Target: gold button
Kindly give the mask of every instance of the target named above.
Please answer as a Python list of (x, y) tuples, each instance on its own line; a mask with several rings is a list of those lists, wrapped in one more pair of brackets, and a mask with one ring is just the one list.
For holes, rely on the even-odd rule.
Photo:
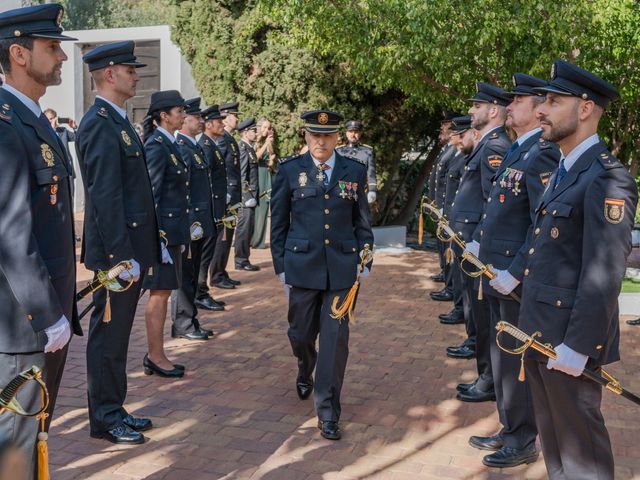
[(114, 255), (113, 254), (109, 254), (108, 257), (108, 258), (113, 259), (114, 257)]
[(32, 315), (27, 315), (27, 320), (32, 321), (33, 319)]
[(324, 213), (327, 214), (331, 213), (330, 212), (329, 209), (324, 209)]
[(188, 200), (189, 199), (189, 195), (186, 195), (186, 199)]
[(56, 182), (59, 180), (59, 177), (56, 175), (53, 175), (52, 179), (55, 183)]
[(498, 182), (494, 181), (493, 181), (492, 185), (495, 186), (496, 186), (496, 183)]
[(603, 347), (602, 345), (597, 345), (596, 348), (597, 350), (601, 350)]
[(539, 227), (535, 229), (534, 233), (537, 235), (540, 233), (540, 229)]
[(325, 224), (325, 227), (324, 225), (325, 230), (329, 230), (330, 229), (330, 225), (329, 224)]
[(546, 215), (547, 212), (546, 209), (543, 209), (541, 213), (543, 214), (541, 215)]
[(21, 31), (19, 30), (15, 30), (14, 32), (14, 36), (16, 37), (20, 37), (21, 35)]
[(356, 252), (356, 248), (354, 247), (352, 247), (352, 251), (355, 252)]
[(530, 248), (529, 252), (527, 252), (531, 255), (533, 254), (535, 250), (533, 249), (535, 248)]
[(327, 244), (327, 246), (330, 242), (330, 240), (329, 239), (325, 239), (325, 244)]
[(561, 300), (557, 300), (556, 302), (556, 306), (559, 307), (563, 304), (562, 303)]
[(140, 157), (138, 156), (140, 156), (140, 152), (138, 150), (136, 153), (136, 156)]
[(329, 199), (329, 194), (325, 194), (324, 197), (325, 199)]
[(526, 276), (530, 275), (529, 274), (529, 269), (525, 269), (524, 274)]
[(132, 225), (134, 228), (137, 227), (137, 223), (135, 222), (133, 222)]
[(552, 213), (553, 216), (554, 214), (554, 217), (557, 213), (557, 210), (554, 209)]

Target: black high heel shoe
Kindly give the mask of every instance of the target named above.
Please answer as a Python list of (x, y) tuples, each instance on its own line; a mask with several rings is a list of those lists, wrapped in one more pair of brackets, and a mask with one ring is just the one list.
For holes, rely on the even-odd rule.
[(180, 378), (184, 376), (184, 369), (181, 369), (174, 365), (174, 368), (171, 370), (166, 370), (161, 368), (154, 363), (148, 358), (148, 354), (145, 354), (143, 362), (144, 371), (145, 375), (153, 375), (154, 373), (162, 377), (173, 378)]

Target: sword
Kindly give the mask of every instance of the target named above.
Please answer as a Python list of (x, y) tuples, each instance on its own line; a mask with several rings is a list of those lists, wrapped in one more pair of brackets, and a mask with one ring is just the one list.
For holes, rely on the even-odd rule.
[[(131, 262), (123, 260), (107, 271), (98, 271), (96, 274), (96, 278), (88, 283), (76, 296), (76, 301), (79, 301), (100, 288), (104, 287), (108, 290), (116, 292), (123, 292), (130, 288), (133, 283), (132, 277), (126, 286), (122, 286), (118, 280), (118, 276), (125, 271), (132, 268)], [(80, 320), (90, 312), (94, 308), (95, 304), (93, 301), (79, 314), (78, 320)]]
[[(499, 321), (495, 327), (498, 332), (496, 338), (496, 342), (499, 348), (505, 352), (514, 355), (521, 355), (521, 370), (518, 379), (524, 382), (524, 353), (528, 348), (532, 348), (545, 356), (555, 360), (557, 357), (556, 353), (550, 344), (543, 344), (536, 339), (543, 335), (539, 332), (529, 335), (508, 322), (503, 321)], [(599, 384), (608, 390), (629, 400), (640, 406), (640, 397), (622, 387), (619, 381), (614, 377), (603, 369), (601, 369), (601, 374), (589, 369), (585, 368), (582, 373), (584, 377)], [(514, 349), (509, 349), (503, 346), (500, 341), (502, 333), (507, 333), (524, 344)]]

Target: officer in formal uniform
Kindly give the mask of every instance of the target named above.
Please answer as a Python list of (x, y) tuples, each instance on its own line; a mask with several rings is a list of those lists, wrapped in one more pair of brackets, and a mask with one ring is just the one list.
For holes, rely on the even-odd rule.
[[(2, 167), (0, 178), (0, 342), (0, 384), (2, 388), (21, 372), (35, 366), (41, 368), (49, 393), (45, 431), (49, 428), (67, 355), (68, 345), (72, 332), (81, 335), (75, 303), (75, 253), (72, 199), (70, 187), (71, 161), (43, 113), (38, 103), (48, 86), (61, 84), (59, 65), (68, 59), (60, 47), (60, 41), (75, 39), (63, 35), (60, 25), (63, 9), (59, 3), (11, 10), (0, 14), (0, 65), (6, 75), (6, 82), (0, 89), (0, 160)], [(35, 466), (37, 433), (41, 424), (36, 419), (5, 412), (0, 418), (0, 435), (11, 439), (23, 450), (31, 465)], [(27, 411), (39, 410), (42, 401), (36, 382), (30, 382), (18, 398)]]
[(124, 292), (107, 294), (104, 288), (92, 293), (95, 306), (90, 320), (87, 354), (88, 401), (91, 436), (106, 439), (114, 443), (133, 444), (143, 443), (145, 439), (141, 432), (152, 427), (151, 421), (128, 414), (124, 407), (127, 388), (126, 365), (130, 334), (143, 279), (147, 270), (158, 265), (161, 260), (161, 248), (152, 190), (142, 144), (127, 116), (125, 101), (134, 96), (139, 78), (136, 69), (146, 66), (135, 59), (133, 41), (124, 41), (100, 46), (86, 53), (83, 58), (93, 78), (97, 91), (95, 102), (82, 119), (77, 134), (76, 147), (85, 189), (85, 210), (82, 261), (90, 271), (107, 270), (123, 261), (130, 261), (133, 267), (132, 271), (125, 271), (120, 276), (124, 281), (134, 280), (132, 286)]
[(618, 299), (627, 258), (631, 250), (631, 236), (638, 195), (635, 180), (609, 150), (597, 134), (598, 124), (609, 102), (619, 98), (616, 88), (597, 76), (574, 65), (559, 60), (554, 63), (550, 83), (538, 90), (547, 93), (547, 100), (538, 109), (544, 140), (557, 143), (562, 153), (559, 168), (551, 177), (537, 207), (533, 235), (523, 276), (520, 328), (527, 333), (541, 332), (540, 342), (552, 344), (558, 356), (554, 361), (529, 350), (525, 360), (526, 380), (531, 389), (536, 422), (548, 475), (552, 479), (590, 479), (613, 480), (614, 463), (609, 436), (601, 412), (602, 386), (581, 376), (584, 367), (595, 370), (619, 359), (619, 322)]
[[(469, 112), (472, 121), (471, 126), (479, 131), (481, 138), (468, 158), (451, 213), (451, 223), (454, 230), (467, 244), (467, 249), (477, 256), (479, 244), (473, 241), (475, 231), (483, 213), (484, 205), (488, 198), (493, 176), (499, 167), (506, 151), (512, 143), (503, 126), (506, 116), (505, 106), (511, 103), (511, 97), (500, 88), (486, 83), (478, 82), (476, 96), (468, 100), (473, 102)], [(478, 379), (470, 384), (459, 384), (457, 397), (459, 400), (473, 402), (489, 401), (495, 398), (490, 358), (490, 332), (488, 304), (479, 298), (479, 293), (474, 279), (461, 272), (463, 291), (463, 302), (467, 303), (467, 307), (476, 330), (476, 355)], [(464, 343), (457, 348), (464, 351), (468, 346)], [(456, 353), (455, 347), (448, 351)]]
[(345, 123), (346, 144), (337, 148), (336, 151), (344, 156), (349, 156), (358, 159), (367, 166), (367, 199), (370, 205), (376, 201), (377, 195), (377, 185), (376, 168), (374, 152), (372, 147), (368, 145), (360, 143), (363, 129), (363, 125), (361, 121), (357, 120), (350, 120)]
[[(366, 244), (373, 245), (369, 207), (365, 193), (366, 166), (358, 161), (335, 152), (341, 116), (325, 109), (303, 113), (305, 136), (309, 151), (281, 162), (273, 184), (271, 207), (271, 250), (275, 270), (286, 290), (290, 288), (288, 316), (289, 326), (288, 334), (294, 355), (298, 358), (297, 393), (301, 399), (307, 399), (314, 389), (312, 377), (315, 368), (315, 404), (322, 436), (335, 441), (342, 436), (338, 424), (341, 411), (340, 396), (348, 354), (349, 319), (337, 320), (331, 317), (331, 305), (337, 299), (342, 302), (355, 281), (360, 258), (358, 254)], [(319, 351), (314, 347), (319, 334)]]
[(198, 286), (195, 304), (199, 308), (215, 311), (224, 309), (224, 302), (215, 300), (211, 297), (208, 284), (209, 272), (213, 269), (212, 262), (214, 254), (218, 247), (217, 237), (226, 235), (227, 231), (221, 223), (226, 214), (227, 196), (227, 187), (226, 166), (224, 157), (217, 144), (224, 135), (224, 125), (222, 121), (225, 116), (220, 113), (218, 105), (213, 105), (202, 111), (202, 116), (205, 122), (203, 133), (197, 143), (203, 151), (211, 172), (211, 176), (213, 196), (213, 211), (216, 224), (216, 234), (210, 237), (205, 238), (202, 250), (202, 255), (200, 269), (198, 277)]
[(512, 292), (521, 293), (518, 285), (522, 279), (530, 243), (534, 235), (533, 224), (535, 209), (549, 178), (558, 165), (560, 153), (556, 146), (541, 138), (537, 108), (546, 98), (534, 89), (548, 84), (545, 80), (517, 72), (513, 77), (513, 101), (507, 108), (506, 126), (511, 128), (518, 136), (504, 158), (494, 177), (492, 187), (479, 228), (473, 236), (480, 244), (479, 256), (482, 262), (492, 265), (497, 277), (489, 282), (487, 277), (483, 277), (483, 291), (490, 308), (491, 361), (499, 418), (502, 425), (500, 432), (489, 437), (471, 436), (469, 444), (483, 450), (497, 450), (485, 457), (482, 463), (492, 467), (505, 468), (535, 461), (539, 455), (535, 447), (536, 431), (530, 392), (527, 384), (518, 380), (521, 359), (501, 351), (496, 344), (496, 324), (502, 320), (517, 326), (520, 304), (508, 295)]
[[(238, 101), (220, 104), (219, 111), (223, 115), (224, 131), (220, 138), (216, 139), (217, 145), (225, 159), (227, 187), (226, 201), (229, 207), (242, 201), (242, 185), (239, 147), (232, 133), (237, 129), (239, 118)], [(229, 259), (235, 228), (224, 227), (223, 234), (218, 236), (216, 246), (211, 264), (211, 284), (215, 287), (223, 289), (233, 289), (242, 282), (230, 278), (226, 268)]]
[[(211, 180), (211, 172), (206, 155), (195, 138), (202, 132), (204, 124), (200, 108), (201, 97), (185, 100), (185, 119), (182, 127), (176, 135), (176, 144), (189, 171), (188, 185), (189, 189), (190, 230), (191, 244), (182, 254), (182, 275), (180, 288), (172, 292), (171, 300), (172, 328), (172, 337), (193, 340), (206, 340), (213, 335), (212, 331), (201, 326), (197, 317), (197, 308), (195, 304), (197, 284), (203, 245), (206, 240), (215, 237), (216, 231), (214, 216), (214, 199)], [(223, 310), (222, 306), (218, 307), (213, 309)]]
[(255, 118), (249, 118), (240, 123), (238, 127), (241, 137), (239, 144), (242, 186), (242, 201), (244, 205), (239, 217), (236, 230), (235, 247), (235, 266), (236, 270), (255, 271), (261, 270), (258, 266), (251, 264), (249, 260), (250, 250), (250, 240), (253, 234), (255, 214), (255, 209), (259, 201), (258, 168), (258, 158), (253, 146), (257, 136), (257, 127)]

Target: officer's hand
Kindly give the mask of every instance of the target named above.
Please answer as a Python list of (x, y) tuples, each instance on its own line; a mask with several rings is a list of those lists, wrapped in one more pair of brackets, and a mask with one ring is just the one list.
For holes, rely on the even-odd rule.
[(249, 198), (244, 204), (245, 207), (252, 208), (257, 206), (257, 202), (256, 199), (252, 198)]
[[(370, 272), (369, 268), (365, 266), (363, 270), (360, 274), (360, 278), (361, 280), (365, 279), (369, 276)], [(357, 275), (359, 271), (359, 266), (357, 266)]]
[(376, 192), (370, 191), (367, 194), (368, 203), (371, 204), (373, 204), (376, 200), (377, 196)]
[(506, 270), (494, 270), (497, 276), (489, 282), (490, 286), (503, 295), (507, 295), (513, 291), (521, 282), (514, 277)]
[(71, 338), (71, 331), (69, 322), (64, 314), (55, 324), (45, 329), (45, 333), (47, 336), (47, 342), (44, 349), (46, 353), (54, 352), (65, 347)]
[(231, 201), (231, 196), (228, 192), (226, 195), (226, 202), (228, 205)]
[(561, 371), (578, 378), (583, 372), (588, 359), (588, 356), (582, 354), (571, 349), (563, 343), (554, 348), (557, 355), (557, 360), (549, 359), (547, 364), (547, 368)]
[(199, 226), (197, 226), (192, 230), (191, 235), (191, 240), (197, 240), (203, 237), (203, 228)]
[(475, 240), (466, 244), (465, 252), (468, 252), (472, 254), (477, 257), (478, 257), (479, 253), (480, 244), (476, 241)]
[(164, 244), (165, 243), (161, 242), (162, 264), (173, 264), (173, 261), (170, 255), (168, 250)]
[(283, 272), (277, 275), (283, 288), (287, 300), (289, 299), (290, 289), (291, 289), (291, 285), (286, 284), (285, 272)]
[(117, 276), (124, 281), (127, 282), (131, 281), (133, 279), (134, 282), (138, 281), (140, 276), (140, 266), (138, 262), (133, 259), (128, 260), (132, 264), (132, 268), (128, 270), (125, 270)]

